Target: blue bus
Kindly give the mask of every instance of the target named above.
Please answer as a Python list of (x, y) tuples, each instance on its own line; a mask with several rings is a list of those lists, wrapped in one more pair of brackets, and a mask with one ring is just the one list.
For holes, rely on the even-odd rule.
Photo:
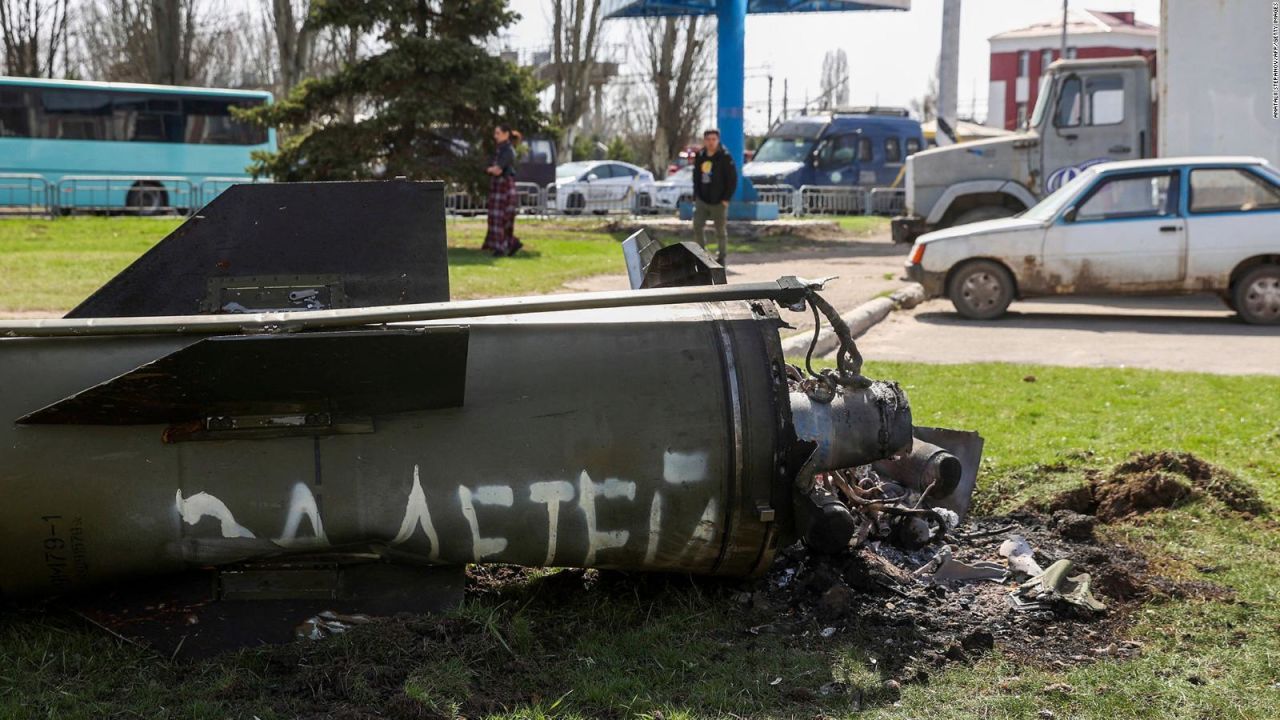
[(883, 187), (892, 186), (905, 165), (905, 158), (923, 148), (924, 140), (920, 123), (910, 118), (906, 109), (869, 107), (816, 115), (807, 115), (790, 118), (772, 129), (742, 172), (757, 185), (789, 185), (797, 188), (805, 185)]
[(271, 102), (270, 93), (170, 86), (0, 77), (0, 204), (12, 206), (48, 204), (52, 209), (122, 210), (145, 215), (166, 210), (192, 211), (235, 182), (250, 180), (247, 171), (254, 150), (275, 150), (275, 132), (234, 119), (230, 111), (232, 107), (248, 108)]

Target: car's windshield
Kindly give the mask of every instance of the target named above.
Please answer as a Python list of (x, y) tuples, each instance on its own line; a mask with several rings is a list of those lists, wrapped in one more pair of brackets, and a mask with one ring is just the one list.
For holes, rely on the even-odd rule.
[(1091, 168), (1082, 172), (1055, 192), (1047, 196), (1031, 208), (1022, 213), (1021, 217), (1040, 222), (1047, 222), (1054, 218), (1063, 208), (1066, 204), (1076, 197), (1082, 188), (1090, 183), (1097, 175), (1096, 171)]
[(577, 177), (585, 172), (591, 167), (591, 163), (585, 162), (571, 162), (557, 167), (556, 174), (557, 178)]
[(813, 140), (804, 138), (769, 137), (760, 147), (753, 156), (753, 162), (804, 162), (813, 144)]

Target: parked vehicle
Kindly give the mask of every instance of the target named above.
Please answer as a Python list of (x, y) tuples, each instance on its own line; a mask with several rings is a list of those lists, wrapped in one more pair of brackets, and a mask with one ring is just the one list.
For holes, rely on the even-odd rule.
[(540, 187), (553, 184), (556, 178), (556, 148), (554, 140), (546, 137), (535, 136), (526, 138), (517, 148), (518, 158), (516, 169), (516, 181), (536, 184)]
[(665, 179), (656, 183), (656, 207), (664, 209), (676, 209), (681, 202), (693, 202), (693, 169), (692, 165), (686, 165), (670, 175)]
[(1212, 3), (1164, 2), (1157, 59), (1159, 75), (1154, 98), (1151, 70), (1143, 57), (1055, 61), (1042, 77), (1037, 102), (1025, 130), (1008, 137), (928, 150), (909, 158), (905, 171), (906, 209), (892, 224), (893, 240), (908, 243), (923, 232), (1015, 214), (1026, 209), (1092, 165), (1117, 160), (1216, 154), (1260, 155), (1273, 163), (1280, 163), (1280, 136), (1272, 115), (1272, 64), (1255, 59), (1272, 57), (1272, 32), (1258, 26), (1256, 0), (1221, 0)]
[(681, 149), (669, 165), (667, 171), (667, 177), (673, 175), (683, 168), (691, 166), (693, 159), (701, 149), (701, 145), (697, 144), (690, 144)]
[(819, 115), (799, 116), (782, 122), (772, 130), (743, 169), (743, 174), (757, 185), (787, 184), (796, 187), (807, 185), (840, 186), (891, 186), (902, 171), (904, 160), (924, 147), (924, 141), (920, 123), (910, 117), (905, 109), (870, 107)]
[(582, 161), (568, 163), (557, 168), (554, 190), (554, 207), (567, 214), (579, 214), (583, 212), (604, 213), (613, 210), (631, 210), (644, 213), (653, 210), (657, 189), (652, 173), (635, 165), (618, 161)]
[[(231, 114), (231, 109), (258, 106), (272, 99), (266, 92), (5, 77), (0, 79), (0, 172), (39, 176), (52, 187), (70, 176), (80, 179), (64, 182), (53, 204), (148, 213), (170, 208), (190, 208), (200, 194), (205, 203), (232, 183), (251, 180), (246, 172), (253, 152), (275, 149), (275, 132), (240, 121)], [(8, 204), (22, 204), (22, 198), (6, 197)]]
[(1260, 157), (1202, 157), (1108, 163), (1091, 167), (1018, 217), (991, 220), (925, 234), (916, 240), (907, 264), (907, 276), (922, 284), (929, 297), (949, 296), (958, 312), (972, 319), (989, 319), (1002, 315), (1014, 299), (1053, 295), (1215, 293), (1248, 323), (1280, 324), (1280, 172)]

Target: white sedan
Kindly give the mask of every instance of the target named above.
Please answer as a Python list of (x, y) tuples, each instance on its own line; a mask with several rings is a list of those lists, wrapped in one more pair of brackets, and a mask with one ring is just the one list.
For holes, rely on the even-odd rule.
[(659, 208), (670, 209), (677, 209), (680, 202), (693, 202), (693, 165), (688, 165), (671, 174), (665, 179), (656, 183), (656, 204)]
[(619, 161), (582, 161), (568, 163), (557, 167), (553, 201), (554, 207), (567, 214), (580, 214), (586, 211), (601, 214), (612, 211), (653, 212), (657, 187), (652, 173), (637, 166)]
[(1066, 294), (1217, 294), (1248, 323), (1280, 324), (1280, 171), (1257, 157), (1198, 157), (1125, 161), (1094, 166), (1019, 216), (959, 226), (923, 235), (915, 242), (907, 266), (907, 276), (921, 283), (930, 297), (948, 296), (962, 315), (980, 320), (1002, 316), (1013, 299)]

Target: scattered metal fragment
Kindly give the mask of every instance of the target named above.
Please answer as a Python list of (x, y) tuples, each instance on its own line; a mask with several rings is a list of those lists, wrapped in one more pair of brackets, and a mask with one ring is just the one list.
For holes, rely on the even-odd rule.
[(362, 614), (341, 614), (330, 610), (326, 610), (304, 621), (296, 627), (295, 634), (299, 639), (320, 640), (346, 632), (353, 626), (367, 624), (372, 619)]
[(1008, 560), (1009, 568), (1013, 573), (1028, 577), (1033, 577), (1042, 574), (1043, 570), (1033, 557), (1033, 550), (1024, 537), (1020, 535), (1012, 535), (1002, 543), (998, 551), (999, 555)]
[(1064, 602), (1096, 612), (1103, 612), (1107, 607), (1093, 596), (1091, 590), (1091, 576), (1087, 573), (1070, 576), (1075, 564), (1069, 559), (1060, 559), (1043, 571), (1022, 584), (1010, 593), (1009, 598), (1013, 607), (1020, 610), (1050, 610), (1057, 602)]

